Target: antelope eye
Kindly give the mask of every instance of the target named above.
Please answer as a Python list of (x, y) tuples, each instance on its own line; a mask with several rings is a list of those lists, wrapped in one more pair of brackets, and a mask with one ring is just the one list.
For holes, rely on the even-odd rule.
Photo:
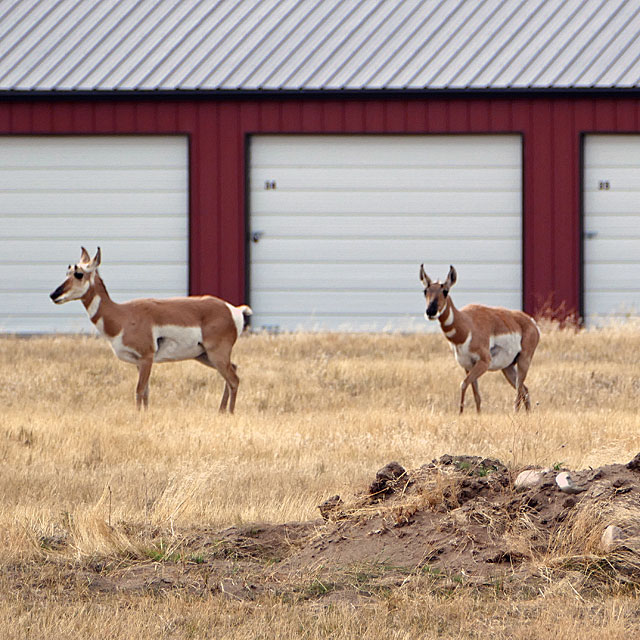
[(81, 280), (82, 279), (84, 274), (81, 272), (74, 272), (74, 277), (79, 280)]

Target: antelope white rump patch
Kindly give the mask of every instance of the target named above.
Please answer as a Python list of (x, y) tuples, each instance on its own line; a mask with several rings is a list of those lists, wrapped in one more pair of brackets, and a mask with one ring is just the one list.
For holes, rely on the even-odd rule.
[(225, 302), (230, 311), (233, 320), (236, 326), (238, 338), (242, 334), (244, 326), (244, 315), (241, 309), (230, 304)]

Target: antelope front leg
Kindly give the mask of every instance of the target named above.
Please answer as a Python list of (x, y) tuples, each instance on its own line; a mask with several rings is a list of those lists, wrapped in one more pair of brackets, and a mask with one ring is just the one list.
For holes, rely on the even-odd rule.
[(461, 384), (461, 389), (460, 408), (459, 413), (462, 414), (464, 409), (464, 399), (467, 387), (472, 384), (476, 403), (477, 412), (480, 413), (480, 396), (476, 381), (482, 375), (488, 370), (488, 361), (480, 360), (473, 366)]
[(139, 410), (143, 404), (146, 410), (148, 406), (149, 388), (149, 380), (153, 361), (151, 357), (140, 361), (138, 365), (139, 378), (136, 388), (136, 405)]

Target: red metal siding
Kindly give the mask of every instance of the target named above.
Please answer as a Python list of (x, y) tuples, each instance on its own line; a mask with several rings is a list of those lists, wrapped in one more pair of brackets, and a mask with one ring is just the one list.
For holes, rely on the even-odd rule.
[(563, 302), (567, 311), (579, 310), (581, 296), (580, 177), (580, 134), (596, 132), (639, 132), (640, 98), (580, 98), (556, 97), (500, 98), (379, 99), (366, 97), (358, 99), (283, 98), (171, 100), (158, 98), (154, 100), (15, 100), (0, 105), (0, 134), (188, 134), (190, 142), (190, 289), (192, 293), (212, 292), (238, 304), (245, 299), (245, 207), (246, 137), (253, 133), (519, 133), (523, 136), (524, 154), (523, 185), (524, 307), (534, 313), (546, 305), (557, 307)]

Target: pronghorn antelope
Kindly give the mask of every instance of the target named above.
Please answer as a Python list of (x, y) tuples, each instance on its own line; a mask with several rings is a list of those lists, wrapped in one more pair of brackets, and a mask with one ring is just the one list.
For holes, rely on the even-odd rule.
[(80, 298), (88, 313), (89, 317), (100, 333), (109, 340), (115, 354), (120, 360), (137, 365), (139, 375), (136, 391), (137, 407), (148, 406), (150, 372), (154, 362), (168, 362), (193, 359), (217, 370), (226, 381), (219, 412), (224, 412), (228, 407), (230, 414), (234, 411), (239, 381), (235, 365), (230, 362), (232, 347), (243, 330), (246, 316), (252, 315), (251, 308), (245, 305), (236, 307), (214, 296), (195, 296), (165, 299), (139, 299), (121, 303), (112, 301), (97, 270), (102, 258), (99, 247), (93, 260), (83, 246), (80, 262), (68, 268), (67, 277), (49, 296), (57, 305)]
[(507, 380), (517, 391), (515, 403), (516, 411), (524, 401), (525, 409), (530, 410), (530, 400), (528, 390), (524, 382), (540, 337), (538, 326), (533, 319), (524, 312), (498, 307), (491, 307), (475, 304), (467, 305), (460, 310), (455, 307), (448, 292), (457, 280), (456, 270), (451, 266), (445, 282), (433, 282), (420, 265), (420, 279), (423, 285), (426, 302), (425, 317), (430, 320), (438, 319), (444, 335), (450, 343), (458, 364), (468, 373), (461, 385), (460, 412), (463, 413), (465, 393), (468, 386), (472, 386), (477, 411), (480, 412), (481, 399), (477, 379), (487, 371), (501, 370)]

